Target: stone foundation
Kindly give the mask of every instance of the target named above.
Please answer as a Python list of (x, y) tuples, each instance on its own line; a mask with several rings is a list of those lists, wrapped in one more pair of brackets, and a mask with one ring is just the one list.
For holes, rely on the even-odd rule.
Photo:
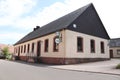
[(80, 63), (93, 62), (98, 61), (111, 60), (108, 58), (54, 58), (46, 57), (42, 57), (41, 60), (41, 62), (48, 64), (76, 64)]
[(64, 64), (74, 64), (83, 63), (89, 62), (102, 61), (111, 59), (109, 58), (60, 58), (46, 57), (40, 57), (42, 58), (32, 57), (20, 56), (19, 59), (24, 61), (31, 62), (35, 62), (49, 64), (57, 64), (55, 65)]
[(20, 56), (19, 59), (25, 61), (27, 60), (27, 57), (25, 56)]

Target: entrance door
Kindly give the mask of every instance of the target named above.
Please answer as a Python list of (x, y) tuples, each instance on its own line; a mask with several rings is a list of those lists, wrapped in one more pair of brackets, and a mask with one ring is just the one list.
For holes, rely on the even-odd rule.
[(113, 58), (113, 50), (110, 50), (110, 58)]
[(39, 40), (37, 43), (37, 57), (39, 57), (41, 52), (41, 45)]
[(19, 61), (20, 57), (20, 45), (18, 48), (18, 56), (17, 58)]

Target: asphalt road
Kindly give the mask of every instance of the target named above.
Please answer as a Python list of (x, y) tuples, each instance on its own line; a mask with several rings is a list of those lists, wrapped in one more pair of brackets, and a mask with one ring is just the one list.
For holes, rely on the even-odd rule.
[(0, 60), (0, 80), (120, 80), (120, 76), (118, 75), (101, 74), (97, 73), (81, 72), (74, 71), (64, 70), (54, 69), (49, 67), (49, 65), (35, 64), (31, 64), (23, 62), (14, 62), (10, 61)]

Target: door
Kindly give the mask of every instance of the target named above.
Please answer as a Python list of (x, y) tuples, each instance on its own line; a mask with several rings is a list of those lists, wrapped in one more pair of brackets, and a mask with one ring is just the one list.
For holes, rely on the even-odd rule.
[(113, 50), (110, 50), (110, 58), (113, 58)]
[(39, 40), (37, 43), (37, 57), (40, 57), (41, 51), (41, 44)]
[(20, 45), (18, 48), (18, 56), (16, 58), (18, 61), (20, 58)]
[(20, 55), (20, 47), (19, 45), (18, 54), (18, 58)]

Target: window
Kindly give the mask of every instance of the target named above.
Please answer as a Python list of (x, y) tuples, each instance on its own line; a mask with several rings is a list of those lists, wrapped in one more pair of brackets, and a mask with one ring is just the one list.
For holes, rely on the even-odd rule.
[(24, 45), (24, 54), (26, 51), (26, 45)]
[(21, 54), (23, 51), (23, 46), (21, 46)]
[(29, 53), (30, 44), (28, 44), (28, 47), (27, 52)]
[(95, 41), (94, 40), (90, 40), (90, 43), (91, 53), (95, 53)]
[(34, 43), (32, 43), (32, 52), (34, 52)]
[(55, 42), (56, 36), (53, 40), (53, 50), (54, 52), (58, 52), (59, 48), (59, 44), (58, 44)]
[(16, 53), (16, 46), (14, 49), (14, 53)]
[(46, 39), (44, 45), (45, 46), (44, 49), (45, 52), (48, 52), (49, 41), (50, 40)]
[(18, 48), (17, 46), (15, 50), (16, 52), (17, 53)]
[(120, 55), (120, 49), (118, 49), (117, 52), (118, 55)]
[(77, 51), (79, 52), (83, 52), (83, 38), (79, 37), (77, 37)]
[(18, 48), (18, 57), (20, 54), (20, 45)]
[(101, 44), (101, 53), (104, 53), (104, 42), (99, 43)]

